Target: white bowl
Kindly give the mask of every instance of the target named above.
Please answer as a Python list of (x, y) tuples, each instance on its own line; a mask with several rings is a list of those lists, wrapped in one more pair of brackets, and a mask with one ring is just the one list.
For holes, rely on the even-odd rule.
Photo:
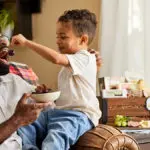
[(30, 96), (38, 102), (45, 102), (52, 101), (52, 102), (59, 98), (61, 92), (59, 91), (54, 92), (42, 93), (37, 94), (33, 94)]

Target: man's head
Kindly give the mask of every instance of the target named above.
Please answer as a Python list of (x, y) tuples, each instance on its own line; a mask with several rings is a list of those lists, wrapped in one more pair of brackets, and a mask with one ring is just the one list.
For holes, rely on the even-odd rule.
[(71, 54), (75, 52), (79, 49), (87, 48), (87, 47), (92, 41), (95, 35), (97, 22), (95, 14), (90, 12), (89, 10), (83, 9), (80, 10), (76, 9), (77, 10), (73, 10), (65, 11), (63, 15), (62, 15), (58, 18), (57, 27), (57, 42), (59, 49), (62, 53), (67, 53), (69, 49)]
[(3, 59), (8, 60), (9, 55), (10, 56), (13, 56), (14, 55), (14, 51), (9, 49), (9, 43), (10, 45), (9, 40), (6, 36), (4, 36), (0, 35), (0, 58)]
[(9, 44), (9, 41), (7, 37), (0, 35), (0, 76), (3, 75), (10, 73), (9, 72), (9, 65), (7, 61), (8, 60), (8, 56), (13, 56), (14, 55), (14, 51), (13, 50), (9, 50), (9, 46), (8, 48)]

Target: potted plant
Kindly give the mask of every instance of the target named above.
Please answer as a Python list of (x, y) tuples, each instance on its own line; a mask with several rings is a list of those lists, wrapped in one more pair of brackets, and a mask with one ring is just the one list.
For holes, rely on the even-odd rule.
[(9, 39), (11, 37), (14, 29), (14, 21), (11, 14), (8, 10), (4, 9), (1, 9), (0, 12), (0, 28), (1, 34), (7, 36)]

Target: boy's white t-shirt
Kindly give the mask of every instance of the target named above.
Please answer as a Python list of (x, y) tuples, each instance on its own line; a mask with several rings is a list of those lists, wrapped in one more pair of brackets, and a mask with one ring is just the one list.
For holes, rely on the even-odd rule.
[(70, 67), (63, 67), (60, 72), (58, 76), (58, 88), (61, 92), (60, 98), (56, 101), (56, 108), (62, 109), (75, 110), (80, 111), (85, 113), (93, 123), (95, 126), (98, 125), (99, 119), (101, 117), (101, 113), (98, 100), (96, 96), (96, 71), (97, 73), (96, 59), (94, 54), (90, 54), (87, 50), (81, 50), (74, 54), (68, 54), (66, 55), (70, 63)]

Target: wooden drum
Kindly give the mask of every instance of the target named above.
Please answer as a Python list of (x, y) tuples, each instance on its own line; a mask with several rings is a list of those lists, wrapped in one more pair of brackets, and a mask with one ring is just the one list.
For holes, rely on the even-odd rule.
[(91, 130), (90, 130), (84, 134), (84, 135), (80, 137), (76, 144), (70, 149), (72, 150), (140, 150), (140, 149), (137, 143), (133, 138), (126, 134), (124, 134), (119, 130), (111, 126), (99, 124), (98, 126)]

